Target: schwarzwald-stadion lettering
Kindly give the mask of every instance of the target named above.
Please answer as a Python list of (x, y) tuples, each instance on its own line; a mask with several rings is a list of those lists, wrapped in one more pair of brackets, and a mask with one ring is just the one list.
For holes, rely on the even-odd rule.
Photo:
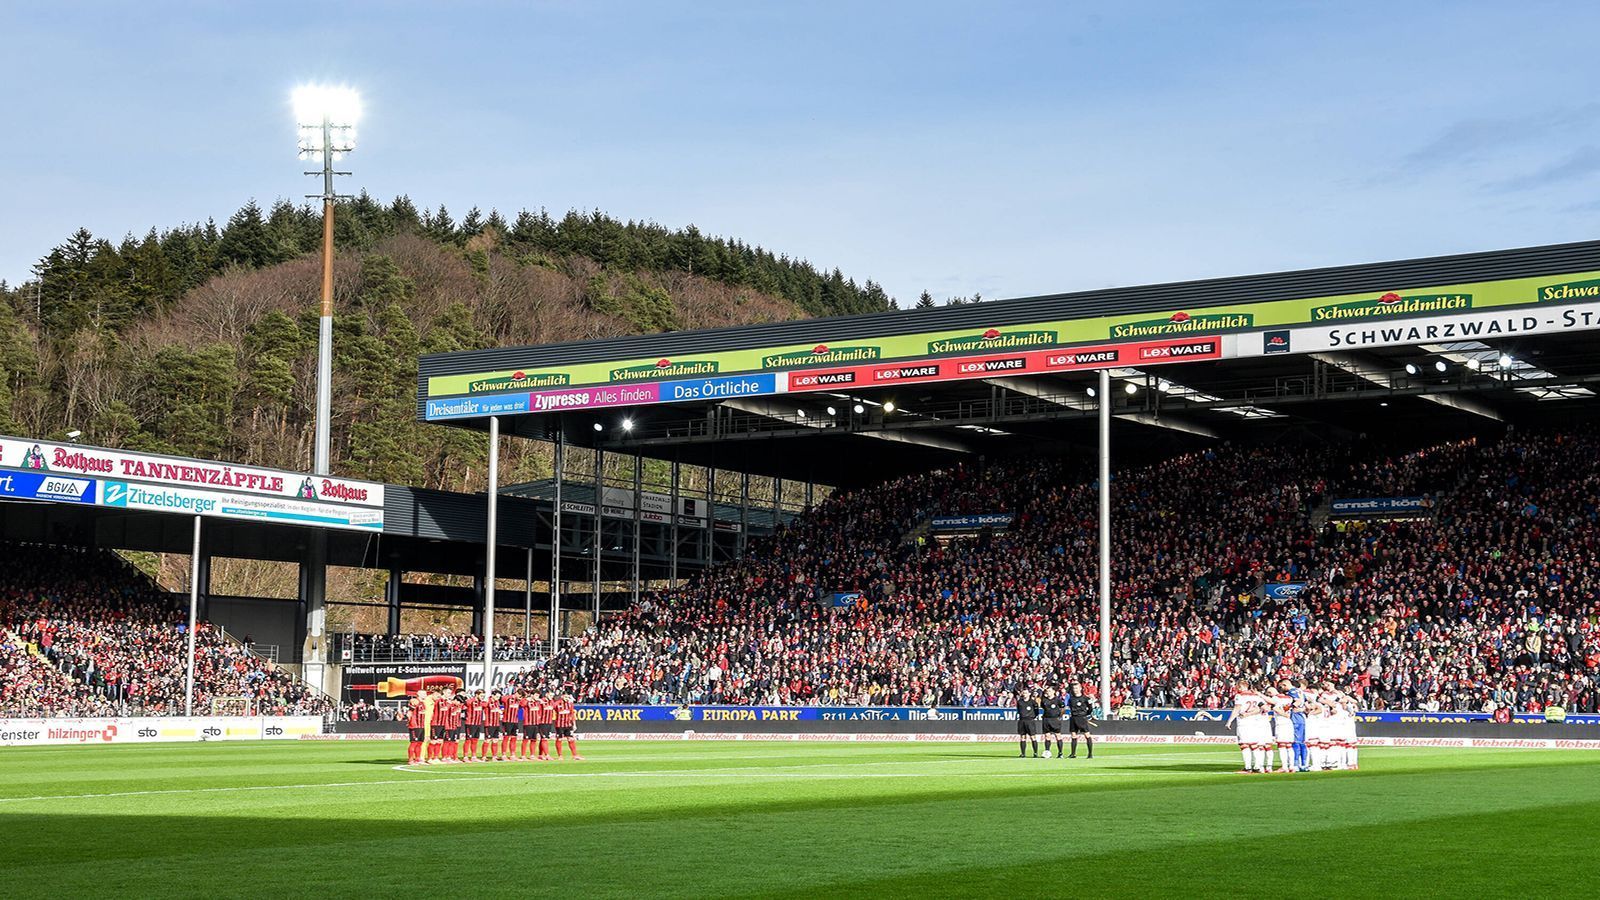
[[(874, 337), (868, 334), (840, 341), (695, 353), (694, 359), (641, 359), (563, 364), (547, 359), (537, 368), (429, 376), (426, 381), (427, 419), (442, 419), (541, 411), (568, 406), (603, 406), (598, 398), (583, 394), (543, 397), (537, 392), (545, 387), (583, 389), (615, 383), (659, 390), (627, 402), (668, 402), (704, 398), (706, 391), (666, 390), (668, 382), (713, 375), (723, 378), (763, 372), (779, 374), (774, 393), (827, 384), (870, 384), (884, 381), (858, 365), (885, 362), (912, 366), (954, 360), (938, 378), (981, 378), (997, 371), (1049, 371), (1054, 367), (1030, 361), (998, 369), (977, 358), (992, 351), (1022, 358), (1034, 351), (1060, 348), (1063, 354), (1085, 353), (1107, 360), (1089, 365), (1118, 365), (1181, 361), (1185, 354), (1157, 349), (1122, 354), (1105, 348), (1133, 342), (1216, 335), (1221, 347), (1199, 359), (1254, 355), (1246, 346), (1260, 343), (1261, 333), (1326, 325), (1343, 327), (1367, 346), (1406, 341), (1412, 319), (1430, 326), (1416, 331), (1419, 341), (1451, 331), (1450, 323), (1461, 316), (1466, 337), (1470, 320), (1492, 316), (1472, 326), (1484, 335), (1598, 326), (1586, 318), (1544, 326), (1543, 321), (1506, 320), (1505, 310), (1600, 299), (1600, 270), (1474, 282), (1366, 291), (1349, 294), (1204, 307), (1202, 299), (1191, 307), (1154, 314), (1125, 314)], [(1317, 352), (1319, 340), (1303, 337), (1287, 343), (1287, 353)], [(1381, 323), (1394, 332), (1373, 329), (1370, 342), (1361, 326), (1365, 322)], [(863, 331), (893, 316), (887, 314), (862, 321)], [(468, 395), (482, 402), (477, 405), (458, 402)]]

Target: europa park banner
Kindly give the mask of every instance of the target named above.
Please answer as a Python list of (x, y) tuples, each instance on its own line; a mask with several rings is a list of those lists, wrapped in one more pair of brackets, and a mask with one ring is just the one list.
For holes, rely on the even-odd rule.
[[(1293, 344), (1282, 330), (1429, 318), (1436, 320), (1502, 308), (1600, 301), (1600, 271), (1174, 310), (1162, 312), (1001, 325), (994, 327), (852, 339), (840, 344), (819, 343), (702, 353), (683, 358), (638, 359), (429, 377), (427, 419), (658, 403), (873, 384), (990, 377), (1065, 369), (1154, 364), (1234, 355), (1215, 337), (1249, 333), (1282, 334), (1278, 341), (1251, 351), (1240, 338), (1238, 355), (1314, 352), (1312, 347)], [(1214, 343), (1195, 345), (1191, 341), (1208, 338)], [(1598, 322), (1569, 327), (1598, 327)]]

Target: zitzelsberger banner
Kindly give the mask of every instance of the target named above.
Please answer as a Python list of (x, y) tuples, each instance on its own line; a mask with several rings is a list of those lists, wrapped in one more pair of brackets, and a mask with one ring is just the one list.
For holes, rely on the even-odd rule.
[(850, 340), (847, 345), (821, 343), (699, 353), (690, 358), (637, 359), (434, 376), (427, 379), (424, 418), (431, 420), (625, 406), (815, 390), (830, 390), (1189, 361), (1500, 337), (1600, 328), (1600, 272), (1572, 273), (1274, 301), (1188, 308), (1160, 312), (1046, 321)]
[(92, 504), (113, 508), (240, 519), (380, 532), (383, 522), (384, 485), (376, 483), (224, 463), (0, 436), (0, 497)]

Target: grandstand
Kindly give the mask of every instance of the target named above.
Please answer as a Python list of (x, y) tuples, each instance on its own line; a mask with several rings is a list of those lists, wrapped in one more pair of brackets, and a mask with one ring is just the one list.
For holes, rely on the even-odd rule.
[[(209, 519), (196, 572), (198, 701), (244, 697), (258, 709), (323, 711), (383, 665), (429, 663), (491, 683), (556, 678), (594, 704), (666, 704), (1007, 707), (1020, 687), (1088, 682), (1102, 708), (1219, 708), (1235, 679), (1318, 672), (1380, 711), (1595, 711), (1596, 599), (1588, 555), (1595, 543), (1593, 383), (1600, 375), (1588, 328), (1599, 323), (1579, 286), (1600, 267), (1600, 244), (1588, 243), (733, 329), (450, 354), (420, 361), (418, 414), (431, 422), (557, 442), (554, 478), (500, 489), (494, 548), (484, 498), (354, 483), (318, 502), (370, 491), (371, 502), (330, 535), (330, 563), (389, 569), (388, 633), (321, 635), (315, 626), (323, 599), (208, 598), (205, 561), (215, 554), (306, 563), (308, 526), (241, 515)], [(173, 683), (148, 685), (187, 636), (181, 608), (103, 550), (187, 550), (186, 516), (36, 493), (0, 504), (3, 531), (40, 570), (17, 568), (5, 609), (7, 668), (36, 695), (9, 708), (37, 713), (172, 712)], [(399, 623), (407, 599), (471, 607), (471, 634), (405, 634)], [(94, 449), (6, 440), (5, 465), (29, 473), (22, 454), (93, 454)], [(440, 591), (403, 583), (403, 571), (472, 574), (475, 588)], [(522, 634), (487, 634), (495, 608), (524, 614)], [(102, 579), (94, 590), (56, 586), (46, 576), (68, 570)], [(230, 641), (229, 631), (280, 649), (267, 660)], [(696, 497), (682, 489), (684, 467), (698, 467), (706, 488)], [(491, 558), (495, 577), (522, 581), (523, 591), (485, 590)], [(1100, 559), (1099, 527), (1110, 527), (1109, 568)], [(645, 460), (668, 477), (658, 486), (644, 482)], [(1108, 495), (1096, 463), (1116, 468)], [(590, 613), (575, 627), (554, 611)], [(1097, 576), (1113, 585), (1106, 610)]]
[[(1490, 546), (1513, 524), (1548, 543), (1554, 522), (1533, 511), (1511, 525), (1486, 526), (1502, 501), (1455, 480), (1469, 465), (1487, 485), (1530, 440), (1552, 440), (1560, 450), (1589, 442), (1580, 431), (1525, 439), (1528, 429), (1591, 417), (1600, 361), (1589, 349), (1600, 318), (1583, 286), (1600, 266), (1600, 244), (1584, 243), (742, 328), (424, 357), (419, 368), (419, 418), (557, 442), (559, 447), (827, 483), (845, 488), (753, 554), (634, 604), (550, 662), (594, 698), (745, 702), (1005, 704), (1018, 684), (1098, 679), (1102, 701), (1216, 706), (1234, 675), (1261, 677), (1318, 663), (1377, 705), (1453, 710), (1594, 703), (1588, 673), (1590, 596), (1566, 586), (1553, 607), (1533, 583), (1503, 597), (1502, 579), (1532, 580), (1548, 561)], [(968, 543), (926, 542), (938, 516), (1011, 515), (1010, 532)], [(1357, 500), (1427, 511), (1426, 521), (1328, 526), (1334, 507)], [(1503, 490), (1539, 490), (1558, 498), (1586, 485), (1583, 466), (1534, 472)], [(1088, 447), (1127, 484), (1148, 483), (1140, 499), (1101, 497)], [(952, 622), (989, 613), (1004, 626), (958, 649)], [(1484, 574), (1436, 547), (1457, 540), (1498, 555)], [(955, 669), (999, 650), (1024, 657), (962, 676)], [(861, 592), (863, 610), (822, 610), (818, 598)], [(1141, 654), (1196, 643), (1181, 666)], [(1305, 596), (1258, 602), (1273, 578)], [(1443, 661), (1432, 651), (1500, 632)], [(1550, 671), (1546, 644), (1560, 644), (1563, 661)], [(1566, 509), (1562, 526), (1584, 521), (1585, 509)], [(896, 641), (918, 646), (922, 659), (895, 652)], [(925, 656), (930, 643), (958, 657)], [(948, 493), (972, 483), (958, 504)], [(1091, 607), (1108, 594), (1115, 610)]]

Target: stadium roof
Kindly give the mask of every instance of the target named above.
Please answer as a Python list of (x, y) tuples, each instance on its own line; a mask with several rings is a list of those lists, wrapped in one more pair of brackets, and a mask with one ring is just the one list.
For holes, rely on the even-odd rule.
[[(427, 399), (446, 395), (469, 374), (616, 365), (611, 376), (650, 377), (625, 365), (659, 357), (661, 366), (688, 356), (817, 344), (816, 352), (902, 336), (1000, 330), (1050, 320), (1120, 321), (1115, 317), (1158, 314), (1153, 331), (1190, 317), (1185, 311), (1225, 308), (1231, 315), (1205, 334), (1236, 342), (1255, 340), (1254, 349), (1178, 364), (1151, 365), (1120, 358), (1113, 375), (1118, 453), (1162, 452), (1200, 440), (1265, 438), (1293, 428), (1333, 434), (1444, 435), (1591, 411), (1600, 373), (1593, 322), (1553, 334), (1500, 329), (1478, 334), (1418, 334), (1415, 341), (1309, 352), (1303, 343), (1280, 355), (1260, 347), (1260, 329), (1292, 301), (1325, 302), (1364, 294), (1388, 302), (1430, 287), (1439, 292), (1403, 300), (1448, 308), (1448, 291), (1482, 289), (1471, 311), (1535, 302), (1533, 285), (1559, 277), (1592, 298), (1600, 279), (1600, 241), (1016, 299), (930, 309), (426, 356), (419, 364), (419, 416), (427, 417)], [(845, 486), (982, 454), (1048, 450), (1093, 442), (1096, 371), (1084, 369), (882, 385), (612, 408), (502, 414), (504, 432), (548, 440), (561, 432), (570, 443), (734, 470)], [(1512, 301), (1492, 296), (1488, 289), (1514, 286), (1528, 295)], [(442, 423), (484, 429), (486, 418), (465, 418)], [(1360, 327), (1405, 323), (1405, 318), (1368, 318)], [(1553, 303), (1537, 311), (1555, 317), (1563, 307)], [(1076, 338), (1050, 345), (1085, 349)], [(926, 359), (942, 359), (930, 341)]]

